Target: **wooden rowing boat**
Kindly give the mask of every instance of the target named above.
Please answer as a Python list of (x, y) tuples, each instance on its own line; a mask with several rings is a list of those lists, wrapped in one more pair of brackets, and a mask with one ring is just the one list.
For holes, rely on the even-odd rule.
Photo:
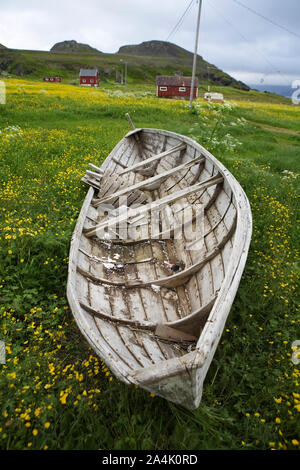
[[(71, 240), (67, 291), (68, 301), (78, 326), (90, 345), (119, 379), (127, 384), (135, 384), (161, 397), (191, 409), (198, 407), (201, 399), (203, 382), (221, 336), (243, 272), (251, 239), (252, 223), (249, 202), (242, 188), (233, 176), (213, 155), (192, 139), (169, 131), (145, 128), (133, 129), (115, 147), (100, 168), (92, 164), (82, 180), (90, 185)], [(186, 211), (191, 215), (187, 221), (192, 233), (178, 235)]]

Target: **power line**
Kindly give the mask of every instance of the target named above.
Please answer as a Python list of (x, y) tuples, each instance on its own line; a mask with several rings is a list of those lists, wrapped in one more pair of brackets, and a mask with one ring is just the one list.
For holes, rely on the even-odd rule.
[(233, 0), (235, 3), (239, 5), (256, 15), (262, 18), (272, 24), (278, 27), (295, 36), (299, 38), (300, 38), (300, 35), (290, 30), (284, 26), (281, 25), (267, 17), (253, 9), (245, 5), (238, 0)]
[(168, 36), (166, 40), (167, 42), (171, 36), (178, 30), (181, 25), (186, 14), (187, 14), (191, 7), (194, 1), (195, 0), (191, 0), (190, 4), (188, 6), (181, 17), (180, 18)]
[(242, 39), (250, 45), (268, 64), (272, 68), (273, 72), (275, 72), (279, 74), (290, 84), (290, 82), (281, 71), (279, 71), (276, 67), (262, 52), (252, 45), (252, 43), (240, 32), (238, 28), (231, 23), (215, 6), (209, 1), (211, 0), (207, 0), (211, 7), (215, 9), (217, 12), (230, 27), (238, 34), (242, 37)]

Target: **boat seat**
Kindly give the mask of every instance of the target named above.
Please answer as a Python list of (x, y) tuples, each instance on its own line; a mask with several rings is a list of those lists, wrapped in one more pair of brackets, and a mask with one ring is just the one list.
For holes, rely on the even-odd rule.
[(130, 167), (127, 168), (120, 172), (119, 175), (123, 175), (129, 172), (133, 171), (137, 171), (163, 158), (179, 151), (181, 152), (186, 150), (186, 143), (182, 143), (157, 155), (155, 155), (149, 158), (135, 164)]
[(174, 174), (179, 171), (188, 169), (197, 164), (205, 161), (204, 157), (198, 157), (193, 160), (191, 160), (164, 172), (158, 174), (135, 184), (124, 188), (112, 194), (110, 194), (102, 198), (96, 199), (93, 204), (95, 208), (102, 203), (109, 202), (113, 198), (120, 197), (131, 192), (140, 189), (153, 190), (159, 188), (162, 182), (166, 180), (170, 176)]
[(86, 230), (84, 232), (87, 237), (92, 237), (97, 235), (97, 231), (99, 233), (101, 229), (109, 229), (110, 225), (114, 226), (118, 223), (121, 223), (128, 220), (129, 218), (133, 218), (138, 216), (143, 215), (150, 211), (158, 211), (165, 207), (169, 204), (173, 203), (179, 199), (191, 195), (197, 191), (207, 189), (208, 187), (216, 185), (223, 182), (223, 177), (219, 174), (218, 174), (211, 177), (204, 181), (198, 183), (190, 187), (185, 188), (177, 192), (164, 197), (151, 203), (145, 205), (144, 207), (140, 207), (132, 210), (127, 214), (119, 216), (117, 220), (115, 219), (111, 221), (101, 223), (94, 227)]
[(153, 332), (155, 336), (173, 341), (195, 341), (198, 337), (200, 332), (203, 327), (212, 308), (217, 298), (217, 293), (204, 305), (195, 310), (185, 317), (171, 322), (154, 323), (147, 321), (143, 321), (121, 317), (112, 316), (97, 310), (88, 305), (84, 302), (80, 300), (79, 301), (80, 306), (87, 312), (95, 316), (107, 321), (124, 326), (127, 326), (131, 328), (145, 330)]

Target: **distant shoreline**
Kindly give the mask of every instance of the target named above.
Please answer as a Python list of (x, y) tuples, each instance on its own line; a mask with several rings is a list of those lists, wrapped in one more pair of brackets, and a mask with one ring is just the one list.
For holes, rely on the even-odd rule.
[(262, 92), (266, 91), (271, 93), (275, 93), (282, 96), (289, 98), (291, 98), (292, 95), (295, 90), (290, 86), (278, 85), (259, 84), (257, 85), (249, 84), (247, 85), (251, 87), (251, 89), (255, 89)]

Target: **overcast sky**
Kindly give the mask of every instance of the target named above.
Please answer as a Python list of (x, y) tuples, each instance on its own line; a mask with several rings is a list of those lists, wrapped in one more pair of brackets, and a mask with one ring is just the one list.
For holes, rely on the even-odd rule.
[[(51, 0), (47, 1), (35, 0), (0, 0), (0, 43), (10, 48), (21, 49), (48, 50), (57, 42), (74, 39), (79, 42), (86, 43), (106, 53), (115, 53), (122, 45), (135, 44), (150, 40), (166, 40), (192, 0)], [(212, 63), (233, 76), (249, 84), (266, 84), (289, 85), (294, 80), (300, 79), (300, 0), (203, 0), (198, 51), (208, 62)], [(190, 51), (194, 50), (195, 34), (198, 5), (195, 0), (180, 26), (168, 40)], [(280, 28), (240, 6), (240, 2), (286, 29)]]

